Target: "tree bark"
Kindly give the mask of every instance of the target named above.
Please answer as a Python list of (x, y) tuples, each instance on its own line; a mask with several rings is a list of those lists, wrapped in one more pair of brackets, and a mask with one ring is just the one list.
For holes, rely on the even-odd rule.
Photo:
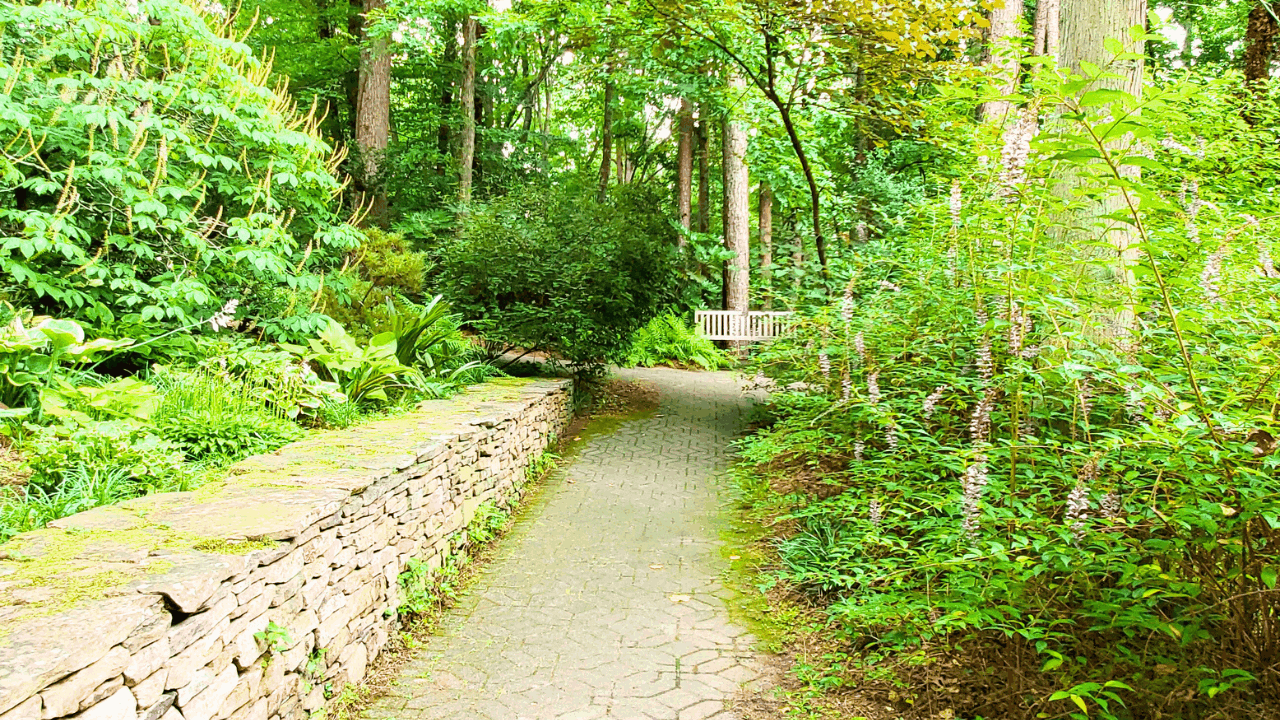
[[(366, 38), (361, 48), (356, 119), (356, 143), (361, 156), (363, 185), (373, 196), (368, 220), (382, 226), (387, 222), (387, 199), (385, 186), (380, 177), (382, 163), (388, 146), (390, 133), (390, 77), (391, 59), (388, 40), (383, 36), (370, 39)], [(369, 16), (385, 7), (385, 0), (364, 0), (363, 8), (366, 24)]]
[[(749, 310), (750, 296), (750, 193), (748, 169), (745, 163), (748, 141), (746, 130), (730, 116), (726, 115), (722, 129), (724, 202), (723, 207), (725, 249), (735, 254), (726, 264), (727, 274), (725, 305), (727, 310), (745, 312)], [(730, 87), (737, 90), (746, 86), (740, 78), (730, 78)]]
[[(1116, 74), (1120, 78), (1099, 80), (1089, 87), (1120, 90), (1138, 98), (1142, 96), (1143, 61), (1139, 59), (1110, 65), (1112, 55), (1103, 46), (1107, 37), (1122, 40), (1125, 51), (1143, 55), (1144, 42), (1131, 40), (1128, 29), (1146, 22), (1147, 0), (1078, 0), (1065, 4), (1060, 17), (1061, 63), (1077, 72), (1081, 72), (1082, 63), (1087, 61)], [(1112, 246), (1107, 255), (1109, 269), (1099, 277), (1104, 295), (1109, 296), (1123, 309), (1114, 316), (1103, 318), (1106, 326), (1098, 329), (1104, 337), (1116, 338), (1125, 332), (1133, 323), (1132, 301), (1136, 283), (1133, 268), (1138, 259), (1137, 239), (1130, 225), (1111, 220), (1107, 216), (1124, 210), (1125, 202), (1122, 193), (1111, 192), (1059, 221), (1063, 229), (1057, 232), (1059, 240), (1079, 249), (1078, 253), (1084, 260), (1095, 260), (1099, 251), (1084, 248), (1095, 239), (1104, 239)], [(1074, 190), (1082, 183), (1079, 173), (1068, 171), (1057, 178), (1055, 192), (1070, 200), (1074, 199)], [(1140, 178), (1140, 169), (1134, 166), (1125, 166), (1121, 173), (1130, 178)]]
[[(677, 201), (679, 221), (686, 230), (692, 227), (692, 185), (693, 163), (693, 142), (694, 124), (692, 104), (686, 99), (682, 99), (678, 119), (678, 160), (677, 183)], [(679, 241), (681, 247), (686, 243), (682, 235)]]
[(450, 75), (449, 70), (457, 60), (458, 52), (454, 20), (446, 19), (444, 29), (445, 45), (441, 65), (445, 70), (441, 75), (440, 100), (439, 108), (440, 118), (437, 134), (437, 150), (440, 160), (436, 170), (439, 175), (445, 175), (448, 171), (448, 159), (452, 156), (450, 120), (454, 110), (454, 83)]
[(1034, 55), (1039, 56), (1058, 57), (1059, 50), (1060, 0), (1037, 0), (1034, 30)]
[(766, 183), (762, 182), (759, 189), (758, 227), (761, 252), (760, 267), (760, 281), (764, 292), (763, 301), (764, 310), (771, 310), (773, 293), (772, 284), (773, 242), (773, 211), (774, 197), (771, 187)]
[(1275, 52), (1275, 39), (1280, 30), (1280, 25), (1277, 21), (1277, 15), (1280, 15), (1280, 2), (1266, 3), (1256, 1), (1249, 14), (1245, 38), (1244, 69), (1246, 82), (1256, 91), (1260, 89), (1259, 84), (1270, 78), (1270, 71)]
[(601, 145), (602, 149), (602, 157), (599, 176), (598, 201), (602, 203), (606, 200), (607, 196), (611, 173), (611, 167), (615, 161), (613, 155), (613, 108), (615, 93), (615, 87), (612, 80), (607, 80), (605, 87)]
[[(1003, 5), (990, 10), (990, 24), (987, 47), (987, 63), (997, 90), (1003, 96), (1013, 95), (1018, 86), (1020, 63), (1017, 41), (1021, 34), (1020, 27), (1022, 0), (1003, 0)], [(1007, 118), (1012, 108), (1012, 102), (1002, 98), (985, 102), (980, 111), (982, 119), (987, 122), (1001, 122)]]
[(698, 207), (695, 223), (696, 232), (708, 233), (710, 229), (710, 138), (709, 112), (704, 104), (699, 110), (699, 118), (696, 128), (697, 156), (699, 180), (698, 191)]
[(476, 144), (476, 114), (475, 91), (477, 58), (478, 20), (473, 16), (469, 15), (464, 21), (463, 42), (463, 63), (461, 89), (461, 97), (463, 124), (460, 143), (459, 166), (459, 201), (464, 206), (472, 200), (474, 163)]

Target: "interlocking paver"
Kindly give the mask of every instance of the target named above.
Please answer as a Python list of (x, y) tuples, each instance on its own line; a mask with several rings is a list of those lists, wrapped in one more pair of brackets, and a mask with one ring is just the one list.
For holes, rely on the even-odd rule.
[(615, 431), (587, 440), (572, 461), (552, 481), (477, 582), (472, 594), (441, 623), (442, 635), (431, 639), (402, 672), (399, 683), (365, 715), (368, 720), (703, 720), (737, 720), (727, 704), (740, 687), (758, 677), (751, 651), (755, 639), (729, 620), (718, 539), (725, 518), (722, 479), (731, 439), (742, 429), (749, 403), (729, 374), (654, 370), (623, 371), (623, 376), (656, 384), (661, 392), (661, 407), (654, 416), (624, 421)]

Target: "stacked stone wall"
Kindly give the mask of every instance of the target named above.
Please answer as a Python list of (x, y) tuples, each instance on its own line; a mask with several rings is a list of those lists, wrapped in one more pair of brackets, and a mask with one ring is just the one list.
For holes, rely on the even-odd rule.
[(465, 529), (482, 503), (510, 506), (523, 492), (527, 468), (570, 423), (572, 408), (569, 382), (543, 380), (490, 383), (455, 400), (427, 403), (419, 412), (340, 433), (327, 433), (238, 465), (228, 482), (192, 493), (157, 495), (63, 519), (55, 527), (19, 537), (0, 550), (0, 720), (224, 720), (298, 720), (323, 707), (344, 684), (360, 682), (396, 630), (402, 598), (398, 579), (412, 558), (436, 567), (466, 544)]

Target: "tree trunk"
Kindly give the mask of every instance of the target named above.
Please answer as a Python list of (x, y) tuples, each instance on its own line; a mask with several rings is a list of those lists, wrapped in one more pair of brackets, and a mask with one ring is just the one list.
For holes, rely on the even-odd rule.
[(1246, 82), (1257, 91), (1260, 83), (1270, 78), (1270, 70), (1275, 50), (1275, 38), (1280, 29), (1280, 25), (1277, 21), (1277, 16), (1280, 12), (1280, 1), (1270, 4), (1256, 1), (1249, 14), (1245, 40), (1244, 69)]
[[(356, 119), (356, 143), (361, 156), (363, 186), (374, 196), (368, 220), (383, 226), (387, 221), (387, 199), (385, 187), (380, 177), (381, 167), (389, 142), (390, 130), (390, 77), (391, 59), (387, 38), (379, 37), (363, 42), (361, 49)], [(363, 10), (366, 18), (385, 7), (385, 0), (364, 0)]]
[[(1003, 5), (990, 10), (990, 24), (987, 47), (987, 60), (989, 71), (999, 93), (1003, 96), (1011, 95), (1017, 90), (1020, 70), (1019, 46), (1022, 0), (1003, 0)], [(982, 119), (987, 122), (1002, 122), (1008, 117), (1013, 104), (1003, 98), (984, 103), (980, 111)]]
[(770, 186), (766, 183), (761, 183), (759, 191), (758, 226), (761, 252), (760, 267), (760, 281), (764, 292), (763, 301), (764, 310), (771, 310), (773, 291), (772, 286), (773, 242), (773, 211), (774, 197)]
[(695, 228), (697, 232), (708, 233), (710, 229), (710, 145), (709, 112), (704, 104), (699, 110), (699, 118), (696, 128), (695, 137), (697, 144), (697, 157), (699, 178), (698, 193), (698, 208), (695, 220)]
[[(678, 151), (677, 198), (679, 221), (686, 230), (692, 227), (692, 191), (694, 122), (692, 104), (686, 99), (682, 99), (678, 119)], [(682, 235), (679, 242), (682, 247), (686, 241)]]
[[(736, 254), (727, 263), (727, 279), (725, 297), (726, 310), (745, 312), (749, 310), (750, 270), (750, 192), (748, 170), (745, 163), (748, 141), (746, 129), (727, 114), (722, 127), (724, 202), (723, 207), (725, 249)], [(745, 86), (742, 80), (735, 77), (730, 80), (730, 87), (737, 90)]]
[(605, 87), (601, 145), (602, 149), (602, 157), (599, 176), (598, 201), (602, 203), (606, 200), (609, 186), (612, 165), (615, 161), (613, 155), (613, 108), (615, 93), (615, 87), (612, 80), (607, 80)]
[(1033, 54), (1037, 56), (1047, 56), (1057, 58), (1059, 51), (1060, 0), (1037, 0), (1034, 28), (1034, 43)]
[[(1102, 318), (1104, 326), (1096, 329), (1105, 337), (1115, 338), (1126, 332), (1133, 322), (1132, 301), (1136, 283), (1133, 268), (1138, 258), (1137, 240), (1130, 225), (1108, 219), (1108, 215), (1125, 209), (1123, 194), (1111, 191), (1065, 218), (1059, 218), (1061, 230), (1057, 231), (1058, 238), (1073, 248), (1087, 261), (1099, 260), (1099, 250), (1085, 249), (1099, 239), (1105, 239), (1112, 247), (1106, 254), (1108, 268), (1098, 277), (1104, 297), (1123, 309), (1115, 316)], [(1144, 42), (1130, 39), (1129, 28), (1146, 23), (1147, 0), (1077, 0), (1065, 4), (1060, 17), (1061, 63), (1079, 73), (1085, 61), (1104, 67), (1111, 61), (1111, 53), (1105, 50), (1104, 41), (1109, 38), (1122, 40), (1125, 51), (1141, 56), (1144, 52)], [(1111, 65), (1106, 69), (1120, 78), (1099, 80), (1089, 87), (1116, 89), (1140, 98), (1142, 94), (1143, 61), (1139, 59)], [(1067, 199), (1074, 199), (1074, 190), (1082, 183), (1078, 173), (1068, 171), (1059, 177), (1054, 191)], [(1126, 177), (1140, 177), (1140, 169), (1126, 165), (1122, 172)]]
[(454, 84), (449, 71), (457, 60), (458, 51), (456, 39), (455, 24), (452, 19), (446, 19), (444, 29), (445, 45), (441, 65), (444, 70), (441, 74), (440, 101), (439, 109), (440, 119), (437, 134), (437, 150), (440, 160), (437, 166), (437, 174), (444, 175), (448, 172), (448, 159), (452, 157), (450, 120), (454, 110)]
[(478, 20), (473, 16), (469, 15), (464, 21), (463, 42), (463, 63), (461, 89), (461, 98), (463, 122), (459, 160), (459, 201), (464, 206), (472, 200), (474, 162), (476, 145), (476, 114), (475, 91), (477, 58)]

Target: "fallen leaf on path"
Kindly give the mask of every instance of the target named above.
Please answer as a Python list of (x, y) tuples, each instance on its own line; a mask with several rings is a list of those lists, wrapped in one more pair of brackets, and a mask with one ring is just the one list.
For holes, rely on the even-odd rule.
[(681, 594), (674, 594), (668, 597), (674, 603), (684, 603), (688, 602), (692, 599), (689, 595)]
[(665, 565), (661, 564), (651, 564), (648, 568), (655, 570), (663, 569)]

